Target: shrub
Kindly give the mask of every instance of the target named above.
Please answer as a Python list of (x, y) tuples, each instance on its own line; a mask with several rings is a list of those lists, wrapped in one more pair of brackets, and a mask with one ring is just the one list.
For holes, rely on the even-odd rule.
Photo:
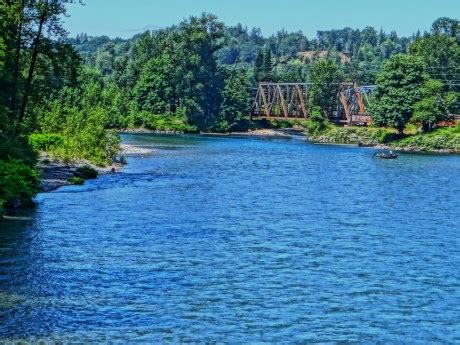
[(64, 141), (63, 137), (58, 134), (31, 134), (28, 139), (29, 144), (34, 151), (48, 151), (54, 147), (62, 146)]
[(281, 119), (277, 119), (271, 122), (272, 127), (277, 129), (292, 128), (294, 124), (290, 121)]
[(3, 135), (0, 130), (0, 160), (8, 161), (14, 159), (23, 161), (27, 166), (33, 166), (36, 162), (36, 152), (32, 150), (28, 142), (27, 138), (19, 137), (14, 137)]
[(197, 131), (196, 127), (188, 124), (186, 118), (180, 115), (157, 115), (145, 112), (141, 112), (141, 116), (143, 120), (143, 126), (148, 129), (152, 130), (165, 131), (171, 131), (188, 133), (192, 133)]
[(403, 139), (398, 141), (392, 142), (392, 146), (397, 147), (410, 147), (419, 149), (423, 151), (436, 150), (448, 150), (458, 152), (460, 152), (460, 131), (458, 126), (454, 128), (441, 128), (431, 132), (424, 134), (420, 134), (409, 136)]
[(86, 165), (78, 168), (77, 169), (77, 173), (82, 177), (88, 179), (92, 179), (97, 177), (98, 175), (98, 171), (90, 166)]
[(76, 185), (83, 185), (85, 181), (84, 180), (82, 177), (72, 176), (74, 177), (70, 177), (67, 181), (68, 182), (71, 184)]
[(4, 161), (0, 160), (0, 209), (12, 202), (14, 199), (22, 203), (29, 203), (32, 197), (34, 197), (39, 190), (38, 186), (39, 184), (39, 175), (37, 171), (18, 160)]

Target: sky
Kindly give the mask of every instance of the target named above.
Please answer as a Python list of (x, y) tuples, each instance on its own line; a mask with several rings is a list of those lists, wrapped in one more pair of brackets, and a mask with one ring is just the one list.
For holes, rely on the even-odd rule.
[(460, 0), (84, 0), (85, 6), (76, 4), (70, 5), (68, 13), (70, 17), (65, 19), (65, 26), (71, 37), (83, 32), (89, 35), (103, 35), (126, 38), (143, 31), (167, 27), (179, 23), (182, 19), (205, 12), (216, 14), (226, 25), (242, 24), (249, 27), (259, 27), (264, 35), (270, 35), (283, 28), (289, 31), (302, 31), (310, 38), (314, 37), (317, 31), (343, 27), (362, 28), (370, 26), (389, 32), (395, 30), (399, 35), (408, 36), (420, 29), (421, 32), (429, 30), (433, 21), (439, 17), (445, 16), (460, 19)]

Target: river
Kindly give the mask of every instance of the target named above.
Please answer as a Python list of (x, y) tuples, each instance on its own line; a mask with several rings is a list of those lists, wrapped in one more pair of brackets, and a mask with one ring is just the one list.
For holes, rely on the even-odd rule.
[(388, 161), (372, 158), (373, 149), (339, 146), (313, 145), (301, 140), (182, 136), (125, 135), (123, 141), (155, 149), (154, 154), (129, 158), (129, 163), (120, 174), (103, 176), (80, 186), (71, 186), (37, 197), (38, 205), (34, 213), (0, 223), (0, 340), (87, 342), (188, 342), (192, 341), (265, 342), (305, 341), (314, 342), (460, 342), (460, 180), (460, 160), (458, 156), (415, 155), (403, 154), (398, 160)]

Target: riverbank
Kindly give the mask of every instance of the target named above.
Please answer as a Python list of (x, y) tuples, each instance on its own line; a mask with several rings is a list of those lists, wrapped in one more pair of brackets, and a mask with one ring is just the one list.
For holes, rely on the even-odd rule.
[(75, 184), (74, 178), (81, 179), (87, 178), (78, 170), (84, 167), (88, 167), (94, 170), (98, 175), (113, 174), (119, 172), (126, 163), (125, 156), (138, 155), (149, 155), (154, 154), (155, 150), (137, 145), (122, 143), (120, 146), (120, 161), (104, 167), (97, 166), (86, 160), (80, 160), (70, 163), (65, 163), (59, 160), (53, 159), (42, 151), (36, 168), (40, 171), (41, 175), (40, 192), (50, 192), (58, 189), (61, 187)]
[(37, 164), (37, 168), (41, 175), (41, 180), (39, 188), (41, 192), (49, 192), (54, 191), (64, 186), (78, 184), (89, 178), (82, 170), (83, 167), (90, 170), (94, 171), (94, 175), (90, 178), (95, 178), (100, 175), (115, 173), (121, 170), (124, 164), (120, 163), (116, 163), (103, 167), (97, 166), (85, 160), (81, 160), (70, 163), (66, 163), (49, 157), (46, 153), (41, 153)]
[(306, 121), (301, 123), (294, 124), (290, 127), (284, 128), (264, 128), (252, 130), (245, 132), (233, 132), (224, 134), (214, 133), (202, 133), (203, 135), (214, 136), (247, 136), (270, 137), (303, 137), (310, 142), (320, 144), (335, 144), (354, 145), (366, 147), (374, 147), (380, 149), (389, 149), (397, 151), (419, 153), (452, 154), (460, 154), (460, 128), (440, 128), (428, 133), (418, 133), (415, 127), (409, 128), (405, 137), (401, 138), (394, 129), (382, 128), (349, 126), (344, 127), (328, 124), (321, 128), (313, 127), (311, 122)]
[[(316, 132), (309, 129), (308, 124), (304, 126), (297, 124), (287, 128), (269, 128), (251, 129), (245, 132), (215, 133), (204, 132), (199, 134), (206, 136), (220, 136), (289, 138), (290, 137), (301, 137), (311, 142), (321, 144), (336, 144), (359, 145), (381, 149), (391, 149), (396, 151), (420, 153), (460, 154), (460, 136), (455, 129), (442, 129), (426, 134), (414, 134), (402, 139), (398, 139), (394, 131), (386, 129), (366, 127), (347, 127), (329, 126)], [(64, 186), (73, 184), (72, 177), (81, 178), (78, 168), (88, 166), (97, 171), (99, 175), (119, 172), (122, 168), (122, 164), (116, 163), (106, 167), (98, 167), (85, 160), (67, 164), (53, 159), (42, 153), (37, 166), (42, 175), (40, 187), (41, 192), (50, 192)], [(120, 156), (141, 155), (150, 155), (155, 153), (154, 149), (137, 145), (122, 143), (120, 149)], [(174, 131), (154, 131), (140, 128), (123, 131), (122, 133), (131, 134), (179, 134)]]

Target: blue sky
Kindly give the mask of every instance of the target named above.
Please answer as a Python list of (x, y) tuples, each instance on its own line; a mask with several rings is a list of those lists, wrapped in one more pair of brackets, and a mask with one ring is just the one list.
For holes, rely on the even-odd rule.
[(231, 25), (241, 23), (250, 27), (260, 27), (264, 35), (269, 35), (282, 28), (291, 31), (302, 31), (309, 37), (315, 36), (317, 30), (346, 27), (361, 28), (371, 26), (388, 31), (395, 30), (401, 35), (409, 35), (418, 30), (429, 30), (432, 22), (438, 17), (445, 16), (460, 18), (460, 0), (84, 0), (86, 6), (70, 5), (69, 10), (70, 17), (65, 20), (67, 29), (71, 36), (84, 32), (93, 35), (107, 35), (113, 37), (130, 37), (136, 33), (151, 29), (170, 26), (191, 15), (198, 15), (203, 12), (215, 13), (224, 23)]

